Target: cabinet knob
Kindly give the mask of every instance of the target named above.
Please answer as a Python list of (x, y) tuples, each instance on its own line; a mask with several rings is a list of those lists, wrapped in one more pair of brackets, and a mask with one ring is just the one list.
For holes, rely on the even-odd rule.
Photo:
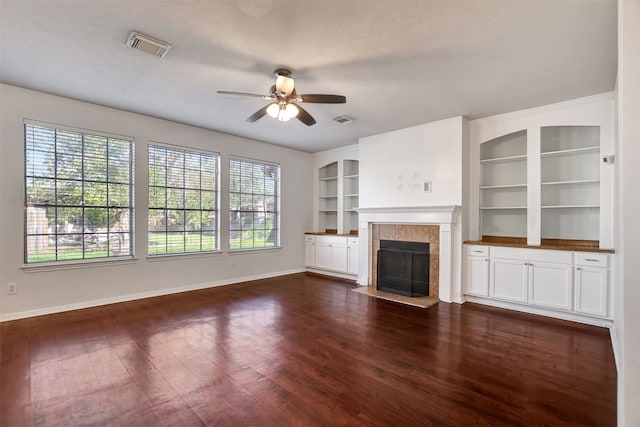
[(577, 267), (576, 270), (579, 271), (582, 269), (579, 267)]

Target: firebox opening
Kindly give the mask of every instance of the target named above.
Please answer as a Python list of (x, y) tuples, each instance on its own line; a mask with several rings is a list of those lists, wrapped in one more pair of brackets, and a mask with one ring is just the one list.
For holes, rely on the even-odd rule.
[(429, 243), (388, 240), (380, 240), (380, 248), (377, 253), (377, 289), (383, 291), (411, 297), (421, 297), (429, 295)]

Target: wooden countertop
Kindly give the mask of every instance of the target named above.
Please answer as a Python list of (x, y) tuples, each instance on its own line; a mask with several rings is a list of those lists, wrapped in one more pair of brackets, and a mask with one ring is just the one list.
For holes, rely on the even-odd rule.
[(358, 233), (352, 234), (353, 233), (345, 234), (340, 234), (328, 232), (306, 232), (303, 234), (308, 235), (328, 236), (351, 237), (358, 237)]
[(614, 249), (600, 249), (597, 245), (598, 241), (577, 241), (554, 239), (542, 239), (541, 246), (526, 245), (526, 239), (522, 238), (506, 238), (489, 236), (489, 239), (478, 241), (473, 241), (469, 240), (463, 242), (464, 244), (475, 245), (498, 246), (518, 248), (552, 250), (573, 251), (603, 253), (615, 253)]

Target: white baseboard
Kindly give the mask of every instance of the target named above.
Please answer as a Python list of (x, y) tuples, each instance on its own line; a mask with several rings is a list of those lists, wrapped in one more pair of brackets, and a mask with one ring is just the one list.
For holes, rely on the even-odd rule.
[(353, 282), (357, 281), (358, 277), (354, 275), (350, 274), (342, 273), (329, 270), (323, 270), (314, 268), (306, 267), (305, 271), (322, 275), (336, 277), (340, 278), (355, 281)]
[(117, 303), (184, 292), (235, 284), (250, 281), (270, 278), (300, 273), (304, 273), (307, 269), (301, 268), (290, 270), (228, 279), (212, 282), (188, 285), (180, 287), (168, 288), (153, 291), (131, 294), (108, 298), (80, 302), (80, 303), (69, 304), (19, 312), (4, 314), (0, 315), (0, 323), (8, 321), (75, 310), (88, 308)]
[(612, 320), (579, 315), (577, 314), (541, 308), (532, 306), (524, 305), (491, 299), (466, 295), (464, 300), (471, 302), (528, 313), (581, 323), (601, 327), (611, 328), (613, 324)]
[(620, 342), (618, 338), (617, 331), (615, 327), (615, 325), (611, 325), (609, 329), (610, 330), (610, 334), (612, 345), (614, 355), (614, 359), (616, 366), (617, 371), (620, 375), (620, 363), (619, 358)]

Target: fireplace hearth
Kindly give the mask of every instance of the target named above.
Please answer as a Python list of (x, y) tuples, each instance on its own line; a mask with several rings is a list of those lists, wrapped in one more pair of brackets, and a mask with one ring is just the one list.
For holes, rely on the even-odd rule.
[(419, 242), (388, 240), (380, 240), (380, 248), (377, 252), (377, 290), (412, 297), (423, 297), (429, 295), (429, 283), (430, 247), (429, 243)]

